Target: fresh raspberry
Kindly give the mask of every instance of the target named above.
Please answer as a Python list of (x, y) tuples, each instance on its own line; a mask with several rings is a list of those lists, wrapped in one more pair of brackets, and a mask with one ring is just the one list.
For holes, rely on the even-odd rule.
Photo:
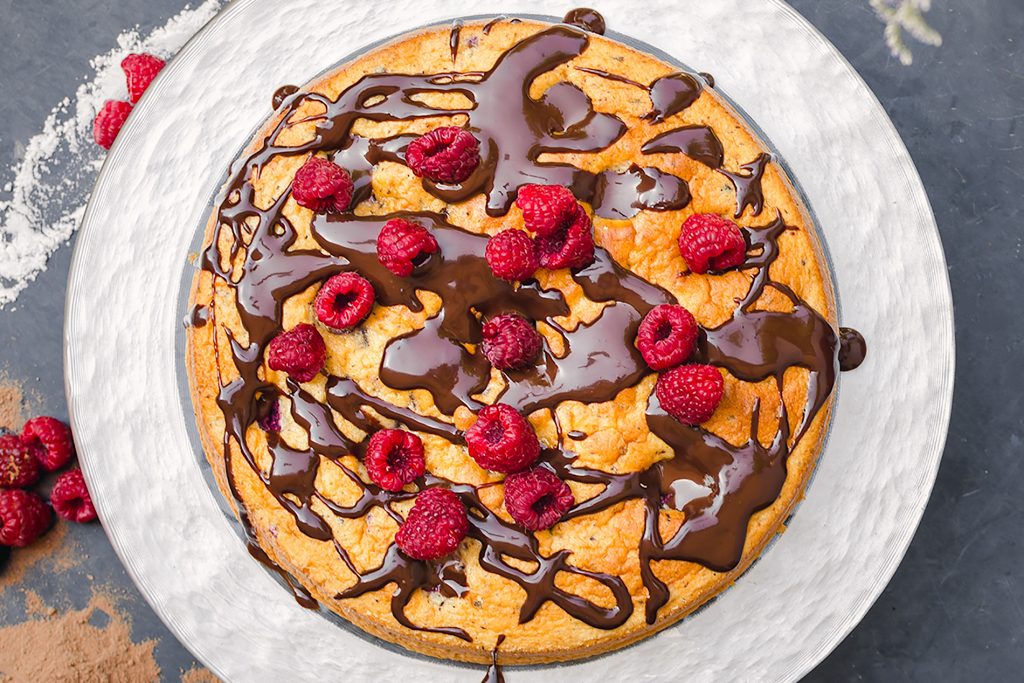
[(390, 271), (400, 277), (408, 277), (418, 265), (430, 255), (437, 252), (439, 247), (435, 237), (420, 224), (399, 218), (386, 221), (377, 238), (377, 252), (379, 261)]
[(526, 228), (541, 237), (551, 236), (563, 231), (577, 216), (578, 203), (570, 190), (565, 187), (556, 185), (527, 185), (519, 188), (515, 204), (522, 212)]
[(681, 422), (688, 425), (695, 425), (705, 422), (712, 416), (722, 397), (724, 389), (724, 383), (719, 370), (710, 365), (692, 364), (675, 367), (660, 375), (657, 381), (655, 392), (662, 409)]
[(693, 354), (699, 329), (697, 322), (691, 313), (684, 307), (677, 305), (661, 304), (651, 309), (639, 325), (636, 345), (647, 364), (654, 370), (664, 370), (685, 362)]
[(58, 516), (62, 519), (79, 523), (86, 523), (96, 519), (97, 514), (84, 480), (81, 470), (76, 467), (58, 476), (50, 495), (50, 502)]
[(322, 337), (315, 327), (307, 323), (300, 323), (289, 331), (281, 333), (272, 340), (269, 345), (267, 359), (269, 367), (274, 370), (285, 371), (293, 379), (299, 382), (306, 382), (314, 378), (321, 370), (326, 359), (326, 347)]
[(330, 329), (338, 331), (350, 328), (358, 324), (368, 316), (374, 304), (375, 294), (372, 284), (357, 273), (345, 272), (331, 277), (320, 288), (314, 302), (314, 309), (317, 319)]
[(27, 488), (38, 482), (41, 477), (41, 466), (39, 461), (27, 446), (23, 444), (16, 434), (2, 434), (0, 438), (0, 488)]
[(65, 423), (52, 417), (41, 416), (30, 419), (25, 423), (21, 436), (22, 443), (30, 449), (46, 470), (51, 472), (61, 468), (70, 460), (74, 453), (74, 444), (70, 430)]
[(551, 528), (574, 505), (575, 499), (569, 486), (549, 470), (543, 467), (538, 467), (510, 475), (504, 480), (504, 500), (505, 508), (515, 521), (528, 530), (534, 531)]
[(349, 173), (344, 169), (323, 157), (311, 156), (295, 174), (291, 190), (292, 196), (299, 205), (310, 209), (318, 213), (334, 213), (344, 211), (348, 208), (352, 198), (354, 186)]
[(595, 246), (591, 230), (591, 220), (583, 208), (577, 204), (573, 219), (565, 229), (550, 235), (538, 237), (536, 241), (540, 264), (544, 267), (551, 270), (562, 268), (581, 268), (593, 262)]
[(449, 490), (440, 488), (429, 488), (419, 493), (404, 523), (400, 526), (395, 539), (400, 550), (414, 559), (425, 560), (437, 559), (455, 551), (468, 531), (468, 520), (465, 506), (456, 494)]
[(542, 347), (542, 337), (530, 322), (518, 314), (503, 314), (490, 319), (482, 327), (483, 345), (483, 352), (494, 367), (500, 370), (505, 370), (524, 367), (536, 358)]
[(415, 175), (437, 182), (446, 183), (459, 183), (467, 179), (480, 163), (479, 143), (471, 133), (459, 127), (449, 126), (437, 128), (411, 142), (406, 150), (406, 162)]
[(49, 528), (52, 521), (52, 513), (44, 500), (35, 493), (18, 489), (0, 490), (0, 545), (22, 547), (30, 545)]
[(710, 270), (721, 271), (741, 265), (746, 258), (746, 242), (738, 226), (732, 221), (714, 214), (694, 214), (687, 218), (682, 227), (678, 242), (680, 251), (690, 270), (695, 273), (705, 273)]
[(126, 56), (121, 63), (121, 67), (125, 74), (129, 95), (129, 99), (132, 104), (137, 103), (146, 89), (165, 65), (163, 60), (151, 54), (145, 53), (137, 54), (133, 53)]
[(118, 100), (107, 100), (93, 121), (93, 135), (95, 143), (106, 149), (110, 149), (123, 125), (131, 112), (133, 107), (130, 103)]
[(497, 404), (484, 407), (479, 413), (477, 420), (464, 434), (470, 455), (480, 467), (497, 472), (510, 473), (522, 470), (533, 464), (539, 456), (540, 444), (532, 426), (520, 413), (510, 406), (503, 404)]
[(416, 434), (398, 429), (384, 429), (373, 434), (369, 441), (364, 459), (364, 463), (372, 481), (382, 488), (391, 491), (398, 491), (425, 473), (424, 447), (421, 440)]
[(539, 265), (534, 240), (524, 231), (516, 229), (507, 229), (498, 233), (489, 239), (485, 251), (486, 260), (495, 276), (510, 281), (522, 281), (532, 278)]

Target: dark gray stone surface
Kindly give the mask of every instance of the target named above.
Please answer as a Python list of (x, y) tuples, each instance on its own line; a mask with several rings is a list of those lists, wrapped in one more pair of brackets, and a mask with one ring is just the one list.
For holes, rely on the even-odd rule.
[[(917, 164), (934, 207), (946, 251), (956, 307), (958, 362), (952, 426), (934, 494), (916, 537), (895, 578), (857, 629), (810, 675), (809, 680), (1018, 680), (1024, 667), (1024, 584), (1022, 580), (1024, 509), (1020, 484), (1024, 371), (1024, 319), (1018, 297), (1022, 267), (1024, 147), (1016, 127), (1024, 118), (1024, 4), (1017, 0), (937, 0), (927, 19), (946, 38), (939, 49), (913, 44), (915, 63), (907, 68), (890, 56), (882, 41), (882, 27), (864, 0), (792, 0), (792, 4), (826, 35), (864, 77), (894, 121)], [(90, 74), (88, 59), (111, 48), (118, 33), (136, 23), (146, 32), (183, 7), (181, 0), (68, 0), (60, 3), (0, 0), (0, 170), (19, 160), (50, 109)], [(84, 557), (72, 571), (55, 572), (42, 561), (23, 586), (0, 588), (0, 624), (24, 618), (22, 588), (28, 587), (60, 604), (82, 607), (93, 588), (116, 588), (132, 616), (134, 639), (158, 638), (156, 657), (168, 681), (196, 664), (190, 654), (170, 635), (132, 585), (97, 524), (70, 528), (69, 539)], [(41, 412), (65, 417), (61, 341), (65, 281), (72, 248), (64, 246), (14, 306), (0, 312), (0, 369), (39, 396)]]

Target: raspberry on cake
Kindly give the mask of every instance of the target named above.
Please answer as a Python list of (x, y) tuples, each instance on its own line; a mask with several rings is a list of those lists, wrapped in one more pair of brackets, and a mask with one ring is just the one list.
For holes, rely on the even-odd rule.
[(475, 45), (451, 60), (451, 28), (427, 28), (378, 47), (288, 95), (233, 165), (205, 230), (203, 267), (194, 278), (192, 301), (210, 312), (210, 324), (188, 327), (187, 363), (200, 434), (219, 489), (247, 523), (266, 560), (329, 609), (369, 633), (423, 654), (486, 664), (500, 635), (504, 663), (537, 664), (596, 655), (634, 643), (678, 621), (736, 581), (783, 525), (815, 466), (830, 415), (838, 345), (832, 289), (809, 217), (779, 164), (703, 78), (595, 33), (603, 22), (579, 19), (589, 30), (526, 20), (464, 21), (456, 45)]
[(429, 488), (419, 494), (405, 521), (401, 525), (395, 537), (398, 546), (407, 556), (421, 560), (433, 560), (438, 559), (455, 551), (468, 531), (467, 513), (463, 504), (457, 495), (447, 489), (437, 488)]
[(500, 370), (506, 370), (524, 367), (536, 359), (543, 346), (543, 339), (531, 323), (518, 314), (503, 314), (490, 319), (482, 326), (483, 352), (494, 367)]
[(575, 502), (571, 489), (551, 471), (543, 467), (537, 467), (529, 470), (508, 475), (504, 483), (504, 504), (507, 511), (520, 525), (532, 531), (548, 529), (561, 519), (565, 513), (569, 511)]
[(424, 448), (421, 439), (413, 433), (397, 429), (385, 429), (374, 433), (369, 440), (364, 461), (371, 481), (389, 491), (398, 491), (424, 474), (425, 470)]
[(679, 305), (661, 304), (649, 310), (639, 325), (637, 336), (637, 346), (646, 363), (652, 370), (664, 370), (683, 363), (694, 353), (699, 327), (693, 315), (685, 308)]
[(522, 213), (525, 227), (540, 237), (549, 237), (567, 229), (577, 216), (578, 203), (571, 191), (564, 186), (529, 184), (519, 189), (515, 203)]
[(687, 218), (682, 227), (679, 237), (679, 249), (681, 254), (692, 272), (702, 274), (710, 270), (721, 271), (741, 265), (745, 261), (746, 243), (741, 232), (734, 222), (714, 214), (696, 214)]
[(536, 241), (540, 265), (550, 270), (562, 268), (581, 268), (590, 264), (594, 259), (595, 244), (593, 238), (591, 220), (582, 206), (576, 205), (566, 226), (552, 233), (538, 236)]
[(380, 263), (397, 276), (404, 277), (411, 275), (415, 267), (426, 257), (437, 252), (439, 248), (436, 240), (425, 227), (412, 221), (398, 218), (387, 221), (382, 228), (377, 238), (377, 252)]
[(532, 426), (514, 407), (503, 404), (485, 406), (478, 414), (476, 422), (466, 431), (465, 438), (470, 457), (482, 468), (498, 472), (511, 473), (519, 471), (533, 464), (538, 458), (540, 451), (539, 442)]
[(705, 422), (712, 417), (724, 393), (724, 383), (718, 369), (710, 365), (694, 364), (674, 368), (660, 375), (657, 381), (655, 393), (662, 408), (669, 414), (684, 424), (695, 425)]
[(418, 176), (437, 182), (446, 183), (459, 183), (469, 178), (480, 162), (479, 143), (471, 133), (461, 128), (450, 126), (435, 129), (411, 142), (406, 152), (406, 162), (411, 170)]
[(489, 239), (485, 252), (485, 257), (495, 276), (510, 281), (520, 281), (532, 278), (539, 265), (535, 244), (533, 239), (522, 230), (514, 229), (507, 229), (498, 233)]
[(375, 294), (372, 284), (357, 273), (346, 272), (331, 277), (321, 287), (314, 301), (314, 309), (318, 321), (331, 330), (340, 331), (353, 327), (363, 321), (373, 309)]
[(353, 193), (353, 182), (348, 172), (325, 158), (317, 156), (311, 156), (296, 173), (292, 185), (292, 196), (299, 205), (317, 212), (343, 212), (349, 207)]
[(268, 344), (267, 363), (271, 369), (285, 372), (298, 382), (307, 382), (317, 376), (323, 367), (326, 356), (326, 347), (322, 337), (315, 327), (307, 323), (301, 323), (292, 329), (277, 336)]

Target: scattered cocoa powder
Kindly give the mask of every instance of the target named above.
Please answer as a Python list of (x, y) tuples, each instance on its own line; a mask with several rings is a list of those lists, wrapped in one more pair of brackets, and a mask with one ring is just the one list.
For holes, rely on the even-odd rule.
[[(155, 639), (136, 643), (132, 641), (127, 617), (115, 608), (114, 601), (108, 596), (95, 592), (88, 604), (81, 610), (70, 610), (42, 618), (31, 618), (25, 622), (0, 628), (0, 651), (3, 655), (0, 665), (0, 680), (18, 683), (46, 680), (76, 682), (106, 681), (113, 683), (137, 683), (160, 680), (160, 669), (154, 658)], [(39, 595), (26, 593), (26, 613), (37, 614), (41, 608), (48, 610)]]
[(221, 683), (220, 679), (215, 676), (206, 668), (200, 666), (196, 666), (186, 671), (181, 671), (181, 683)]
[(42, 405), (42, 399), (36, 392), (26, 389), (23, 382), (12, 377), (8, 371), (0, 371), (0, 428), (12, 431), (20, 431), (25, 421), (40, 412)]
[(28, 589), (25, 593), (25, 612), (27, 617), (51, 617), (57, 614), (57, 610), (47, 604), (40, 595)]

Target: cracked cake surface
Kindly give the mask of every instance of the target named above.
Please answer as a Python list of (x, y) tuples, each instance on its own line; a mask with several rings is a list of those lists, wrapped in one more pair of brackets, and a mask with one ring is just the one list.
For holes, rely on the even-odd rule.
[[(206, 228), (203, 257), (193, 283), (187, 357), (194, 409), (218, 486), (244, 524), (252, 554), (280, 572), (306, 606), (322, 605), (374, 635), (428, 655), (488, 664), (500, 638), (502, 663), (541, 663), (591, 656), (627, 645), (679, 620), (734, 582), (779, 531), (801, 494), (824, 442), (838, 366), (839, 341), (831, 285), (813, 225), (780, 166), (701, 75), (685, 73), (658, 58), (576, 26), (499, 18), (413, 32), (359, 57), (302, 88), (285, 88), (275, 95), (275, 114), (235, 162)], [(516, 197), (527, 184), (568, 188), (594, 247), (571, 267), (545, 268), (518, 282), (496, 276), (485, 254), (490, 237), (509, 229), (531, 232)], [(522, 486), (568, 486), (571, 494), (551, 527), (531, 531), (505, 506), (505, 472), (480, 467), (467, 449), (467, 433), (484, 407), (499, 402), (525, 417), (540, 446), (533, 466), (547, 472)], [(721, 378), (721, 397), (709, 420), (686, 425), (661, 405), (654, 390), (659, 378), (635, 344), (640, 322), (657, 306), (684, 306), (699, 327), (687, 364), (713, 367)], [(430, 560), (414, 559), (394, 542), (420, 492), (434, 487), (452, 491), (465, 509), (467, 532), (454, 551)], [(470, 132), (478, 145), (478, 162), (459, 183), (417, 176), (405, 154), (415, 140), (444, 126)], [(735, 265), (700, 272), (680, 254), (681, 225), (700, 213), (738, 224), (743, 242)], [(411, 432), (418, 440), (393, 440), (422, 455), (423, 471), (386, 489), (373, 481), (364, 462), (370, 438), (384, 429)], [(296, 175), (311, 156), (326, 159), (348, 173), (351, 197), (315, 212), (292, 197)], [(330, 277), (352, 272), (371, 285), (375, 302), (338, 328), (323, 324), (316, 298)], [(482, 330), (487, 321), (509, 313), (531, 322), (543, 342), (505, 369), (496, 368)], [(307, 379), (267, 361), (272, 340), (304, 324), (323, 340), (324, 354)], [(396, 273), (378, 256), (378, 236), (396, 218), (426, 229), (400, 235), (426, 246)]]

